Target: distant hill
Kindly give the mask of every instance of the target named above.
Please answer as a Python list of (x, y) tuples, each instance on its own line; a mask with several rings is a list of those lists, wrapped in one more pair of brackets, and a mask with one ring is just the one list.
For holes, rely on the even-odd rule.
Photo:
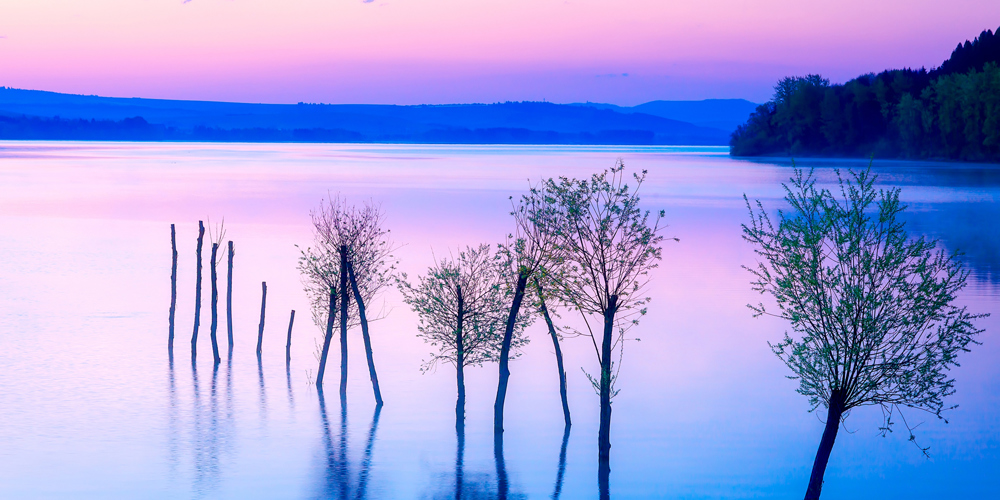
[(598, 105), (564, 105), (542, 102), (515, 102), (479, 104), (397, 106), (393, 105), (263, 104), (100, 97), (27, 90), (0, 88), (0, 139), (165, 140), (245, 141), (256, 142), (375, 142), (549, 144), (652, 144), (725, 145), (730, 131), (663, 116), (657, 108), (643, 113), (634, 108), (616, 108)]
[(607, 104), (589, 103), (575, 104), (579, 106), (590, 106), (613, 110), (624, 113), (643, 113), (674, 120), (682, 121), (705, 127), (716, 128), (731, 133), (740, 125), (746, 122), (749, 116), (756, 110), (757, 104), (743, 99), (708, 99), (696, 101), (669, 101), (661, 100), (653, 101), (631, 107), (626, 107)]

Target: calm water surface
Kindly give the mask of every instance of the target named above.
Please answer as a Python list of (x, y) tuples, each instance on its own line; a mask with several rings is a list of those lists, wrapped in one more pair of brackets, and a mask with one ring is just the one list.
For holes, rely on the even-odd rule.
[[(500, 241), (511, 228), (509, 197), (521, 194), (532, 181), (556, 175), (586, 176), (623, 158), (629, 168), (649, 170), (642, 201), (651, 209), (666, 209), (669, 235), (681, 241), (667, 244), (650, 290), (654, 303), (627, 345), (613, 414), (611, 491), (613, 498), (800, 498), (824, 426), (766, 344), (786, 330), (780, 320), (752, 318), (745, 304), (758, 301), (741, 266), (755, 261), (739, 234), (747, 215), (743, 194), (777, 208), (791, 167), (785, 160), (737, 161), (718, 148), (167, 144), (0, 142), (0, 498), (455, 498), (456, 465), (461, 465), (464, 498), (495, 497), (498, 471), (492, 444), (492, 412), (497, 366), (468, 369), (467, 436), (460, 451), (454, 429), (454, 370), (446, 366), (422, 375), (419, 368), (431, 348), (416, 338), (416, 317), (391, 290), (372, 306), (386, 316), (372, 325), (374, 352), (386, 406), (376, 415), (359, 331), (350, 333), (349, 403), (342, 409), (335, 395), (323, 401), (312, 384), (321, 330), (312, 323), (296, 266), (299, 249), (312, 241), (309, 212), (328, 193), (342, 193), (357, 203), (369, 198), (385, 207), (403, 272), (418, 274), (438, 256), (467, 244)], [(856, 409), (839, 436), (827, 471), (824, 498), (986, 498), (1000, 489), (1000, 353), (997, 315), (983, 321), (982, 345), (962, 358), (948, 424), (925, 414), (906, 414), (932, 458), (924, 458), (901, 430), (884, 438), (877, 434), (882, 415), (877, 408)], [(514, 498), (596, 498), (598, 400), (581, 370), (597, 371), (589, 339), (569, 339), (564, 343), (574, 424), (565, 442), (553, 352), (541, 321), (528, 329), (532, 341), (511, 367), (503, 466)], [(978, 312), (997, 312), (1000, 265), (1000, 168), (990, 165), (878, 162), (880, 183), (902, 187), (910, 228), (963, 251), (973, 275), (961, 301)], [(187, 363), (193, 319), (197, 220), (223, 220), (236, 249), (234, 280), (235, 346), (232, 360), (213, 370), (209, 337), (207, 264), (198, 364)], [(177, 223), (180, 252), (176, 360), (171, 370), (166, 351), (170, 264), (169, 223)], [(255, 357), (261, 280), (269, 284), (262, 364)], [(298, 310), (289, 368), (284, 363), (284, 339), (290, 309)], [(821, 178), (829, 181), (835, 168), (864, 166), (855, 161), (813, 161)]]

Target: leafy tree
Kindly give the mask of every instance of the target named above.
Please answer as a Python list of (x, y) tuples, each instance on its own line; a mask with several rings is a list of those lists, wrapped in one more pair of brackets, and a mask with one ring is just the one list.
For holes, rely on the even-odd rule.
[[(557, 235), (564, 260), (559, 267), (554, 291), (566, 305), (582, 314), (588, 330), (584, 335), (591, 337), (601, 369), (599, 377), (591, 380), (600, 397), (599, 457), (601, 489), (605, 493), (609, 474), (610, 446), (611, 399), (617, 392), (614, 386), (619, 366), (612, 361), (616, 356), (621, 361), (625, 329), (637, 323), (650, 299), (643, 295), (651, 271), (661, 258), (663, 237), (660, 233), (663, 211), (651, 218), (649, 211), (640, 209), (638, 191), (647, 173), (633, 174), (635, 184), (631, 188), (626, 181), (623, 162), (619, 159), (614, 167), (588, 179), (559, 178), (547, 180), (543, 187), (561, 212)], [(600, 341), (590, 326), (590, 316), (600, 316), (603, 326)]]
[[(509, 353), (516, 323), (520, 321), (527, 325), (533, 317), (520, 311), (529, 280), (534, 280), (541, 301), (541, 289), (537, 281), (540, 274), (545, 274), (552, 263), (561, 259), (557, 241), (557, 232), (561, 219), (560, 213), (551, 196), (542, 188), (534, 187), (512, 207), (511, 213), (515, 223), (515, 230), (508, 243), (502, 248), (512, 268), (508, 274), (511, 278), (510, 288), (514, 291), (504, 331), (499, 359), (499, 372), (498, 389), (494, 409), (494, 433), (503, 433), (504, 403), (510, 375), (509, 366)], [(561, 392), (565, 401), (564, 375), (561, 379)], [(558, 362), (561, 366), (561, 354), (557, 343)], [(568, 407), (564, 405), (564, 410), (568, 412)], [(547, 323), (552, 323), (547, 317)]]
[[(326, 325), (326, 334), (321, 354), (317, 385), (321, 386), (330, 344), (335, 316), (339, 317), (341, 330), (341, 396), (346, 397), (347, 353), (346, 333), (349, 326), (361, 326), (370, 376), (377, 405), (382, 405), (382, 400), (373, 359), (365, 307), (381, 290), (395, 280), (396, 262), (392, 256), (393, 247), (389, 238), (390, 232), (384, 228), (385, 214), (378, 205), (367, 202), (359, 208), (348, 204), (346, 200), (338, 196), (321, 202), (320, 207), (311, 213), (315, 236), (315, 246), (303, 250), (298, 266), (303, 275), (307, 292), (312, 297), (314, 321), (320, 326)], [(358, 308), (358, 317), (351, 317), (348, 309), (352, 296)], [(339, 301), (339, 316), (336, 307)]]
[(940, 249), (937, 240), (909, 237), (898, 215), (907, 207), (899, 202), (899, 189), (877, 190), (869, 168), (843, 178), (838, 170), (839, 196), (817, 187), (814, 177), (799, 170), (784, 187), (790, 211), (778, 211), (776, 227), (760, 202), (754, 207), (747, 201), (752, 221), (742, 229), (745, 240), (753, 244), (761, 261), (751, 269), (753, 290), (772, 296), (777, 309), (773, 312), (762, 303), (750, 306), (756, 316), (767, 314), (786, 319), (795, 333), (770, 346), (799, 382), (798, 392), (808, 397), (813, 411), (822, 406), (827, 408), (826, 426), (817, 452), (805, 499), (819, 498), (826, 467), (840, 424), (852, 409), (869, 405), (880, 406), (885, 416), (882, 434), (892, 431), (893, 418), (904, 407), (925, 411), (938, 417), (948, 408), (944, 398), (954, 393), (954, 381), (949, 374), (950, 367), (957, 366), (957, 354), (967, 350), (979, 331), (972, 322), (979, 317), (954, 304), (957, 294), (966, 284), (967, 273), (955, 256)]
[[(431, 370), (441, 362), (456, 366), (457, 380), (456, 428), (464, 428), (465, 389), (464, 370), (466, 366), (480, 366), (485, 363), (499, 360), (503, 342), (503, 335), (509, 310), (508, 305), (513, 293), (508, 285), (510, 265), (504, 252), (492, 252), (489, 245), (483, 244), (477, 247), (467, 247), (454, 258), (438, 260), (415, 285), (408, 282), (405, 273), (399, 281), (399, 288), (405, 301), (419, 316), (418, 336), (438, 350), (424, 362), (423, 371)], [(519, 350), (528, 340), (522, 335), (526, 323), (519, 318), (515, 323), (510, 343), (510, 356), (517, 356)]]

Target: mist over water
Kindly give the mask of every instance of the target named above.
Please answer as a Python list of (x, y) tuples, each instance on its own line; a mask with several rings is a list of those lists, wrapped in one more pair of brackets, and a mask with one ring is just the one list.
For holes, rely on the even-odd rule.
[[(494, 454), (492, 415), (497, 365), (468, 369), (465, 436), (455, 435), (455, 370), (447, 365), (422, 375), (419, 368), (433, 348), (415, 337), (417, 318), (391, 289), (370, 304), (372, 344), (385, 406), (376, 413), (359, 329), (349, 332), (348, 402), (343, 407), (331, 382), (322, 398), (313, 385), (322, 330), (314, 324), (296, 265), (299, 249), (312, 243), (309, 213), (323, 197), (340, 193), (356, 204), (371, 199), (384, 207), (402, 270), (412, 277), (462, 245), (501, 241), (511, 229), (510, 200), (544, 177), (590, 175), (624, 159), (627, 170), (649, 170), (640, 194), (647, 209), (665, 209), (668, 241), (648, 292), (653, 302), (626, 345), (612, 422), (611, 498), (799, 498), (805, 487), (823, 425), (767, 346), (788, 328), (776, 319), (754, 319), (745, 304), (760, 301), (741, 266), (755, 263), (752, 248), (741, 239), (740, 225), (748, 217), (742, 194), (777, 210), (791, 169), (788, 160), (733, 161), (725, 148), (633, 147), (87, 143), (1, 142), (0, 164), (0, 498), (494, 498), (505, 476), (510, 498), (597, 498), (598, 399), (582, 371), (598, 370), (593, 346), (587, 338), (567, 338), (563, 344), (574, 427), (565, 437), (554, 355), (542, 320), (527, 329), (531, 342), (511, 364), (502, 463)], [(882, 414), (875, 408), (855, 409), (838, 439), (826, 474), (825, 497), (955, 498), (987, 496), (999, 488), (1000, 360), (996, 316), (981, 321), (983, 344), (961, 358), (948, 424), (921, 413), (906, 414), (922, 446), (931, 446), (929, 461), (909, 442), (902, 426), (887, 438), (877, 436)], [(975, 312), (997, 312), (1000, 260), (1000, 167), (989, 165), (875, 161), (880, 184), (902, 187), (910, 231), (939, 238), (946, 247), (963, 251), (973, 276), (960, 300)], [(217, 224), (223, 220), (236, 249), (234, 264), (234, 349), (231, 361), (225, 354), (224, 300), (220, 300), (220, 366), (212, 368), (207, 250), (198, 359), (192, 366), (189, 353), (194, 308), (196, 223)], [(171, 223), (177, 224), (179, 259), (177, 317), (173, 365), (167, 355)], [(863, 167), (868, 161), (811, 160), (798, 165), (816, 168), (822, 182), (832, 182), (835, 168)], [(260, 365), (255, 354), (262, 280), (268, 284), (267, 317)], [(289, 310), (297, 310), (289, 366), (284, 363)], [(557, 324), (580, 325), (573, 313), (560, 309)]]

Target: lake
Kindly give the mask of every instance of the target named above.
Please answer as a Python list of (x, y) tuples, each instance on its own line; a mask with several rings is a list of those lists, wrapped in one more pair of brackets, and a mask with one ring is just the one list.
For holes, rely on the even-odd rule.
[[(589, 176), (623, 159), (628, 171), (649, 171), (640, 193), (647, 209), (665, 209), (667, 226), (662, 263), (652, 274), (650, 311), (630, 334), (613, 405), (611, 498), (801, 498), (822, 432), (825, 411), (814, 413), (766, 342), (780, 339), (788, 326), (776, 318), (753, 318), (746, 304), (760, 301), (743, 266), (756, 262), (739, 226), (748, 219), (743, 193), (776, 210), (792, 170), (788, 159), (733, 160), (725, 147), (629, 147), (0, 142), (0, 498), (455, 498), (456, 465), (461, 465), (464, 498), (495, 498), (498, 469), (493, 452), (492, 413), (498, 375), (495, 363), (467, 370), (466, 436), (460, 462), (454, 425), (455, 373), (451, 366), (419, 371), (432, 348), (415, 336), (417, 319), (393, 289), (368, 306), (385, 317), (371, 324), (373, 350), (385, 405), (376, 415), (360, 331), (349, 332), (348, 403), (342, 412), (335, 390), (321, 400), (313, 383), (322, 331), (312, 322), (296, 260), (313, 239), (309, 213), (326, 196), (339, 194), (358, 204), (370, 199), (384, 207), (402, 270), (414, 277), (439, 257), (466, 245), (500, 242), (512, 229), (511, 202), (533, 183), (552, 176)], [(999, 315), (980, 321), (982, 344), (961, 357), (948, 423), (914, 411), (905, 415), (931, 458), (923, 457), (902, 426), (883, 439), (878, 407), (855, 409), (837, 439), (826, 475), (824, 498), (985, 498), (1000, 489), (1000, 349), (997, 342)], [(597, 498), (598, 399), (581, 369), (594, 373), (598, 364), (589, 338), (564, 340), (573, 426), (565, 442), (553, 349), (542, 321), (527, 329), (531, 342), (511, 364), (503, 463), (512, 498)], [(946, 249), (963, 251), (972, 276), (960, 300), (975, 312), (997, 312), (1000, 277), (1000, 166), (876, 160), (880, 185), (901, 187), (910, 231), (939, 238)], [(224, 219), (227, 239), (234, 240), (234, 356), (213, 370), (209, 334), (208, 248), (197, 364), (188, 362), (194, 313), (197, 221), (213, 227)], [(176, 223), (179, 253), (176, 358), (171, 367), (167, 355), (171, 223)], [(864, 168), (866, 160), (799, 161), (830, 183), (835, 168)], [(255, 352), (263, 281), (269, 285), (261, 364)], [(285, 364), (285, 335), (290, 311), (297, 310), (289, 369)], [(559, 321), (573, 323), (575, 314), (561, 309)]]

